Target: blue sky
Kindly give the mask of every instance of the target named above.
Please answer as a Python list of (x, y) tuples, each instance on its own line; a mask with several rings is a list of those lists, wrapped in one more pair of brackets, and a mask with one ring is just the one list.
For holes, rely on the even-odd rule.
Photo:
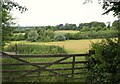
[(16, 19), (17, 24), (15, 25), (26, 26), (42, 26), (53, 25), (69, 23), (77, 24), (82, 23), (94, 21), (104, 22), (107, 23), (109, 21), (111, 21), (111, 24), (114, 20), (118, 19), (112, 16), (112, 13), (111, 13), (108, 15), (103, 15), (101, 14), (105, 11), (101, 8), (103, 7), (99, 4), (98, 4), (97, 0), (92, 3), (83, 4), (85, 0), (14, 0), (23, 6), (26, 6), (28, 9), (29, 10), (22, 14), (21, 13), (17, 11), (13, 11), (12, 14)]

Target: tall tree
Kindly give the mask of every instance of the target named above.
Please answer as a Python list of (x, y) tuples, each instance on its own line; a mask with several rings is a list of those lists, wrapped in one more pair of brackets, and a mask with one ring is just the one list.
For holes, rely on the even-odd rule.
[(118, 44), (120, 44), (120, 1), (116, 2), (113, 2), (108, 1), (104, 2), (103, 7), (103, 9), (106, 11), (102, 14), (107, 14), (112, 11), (114, 16), (117, 16), (118, 18), (118, 24), (117, 28), (118, 32)]
[(116, 2), (118, 1), (114, 2), (111, 2), (111, 0), (105, 0), (107, 1), (103, 2), (103, 7), (102, 8), (106, 11), (102, 14), (107, 14), (111, 12), (112, 11), (114, 16), (119, 16), (120, 14), (120, 1)]
[(11, 35), (11, 33), (13, 29), (14, 28), (10, 26), (16, 24), (12, 21), (14, 21), (14, 19), (11, 14), (12, 9), (15, 8), (17, 9), (15, 10), (18, 10), (22, 13), (26, 11), (27, 9), (24, 5), (24, 7), (15, 2), (11, 0), (2, 0), (0, 1), (1, 5), (1, 9), (2, 7), (0, 14), (2, 17), (1, 16), (2, 21), (0, 27), (1, 30), (2, 28), (2, 43), (3, 47), (5, 44), (9, 39)]
[[(118, 29), (117, 27), (118, 33), (118, 44), (120, 44), (120, 0), (98, 0), (98, 2), (103, 1), (102, 5), (103, 4), (102, 8), (106, 11), (102, 14), (104, 15), (105, 14), (110, 14), (108, 13), (113, 12), (113, 14), (116, 18), (117, 16), (119, 20), (118, 21)], [(92, 0), (86, 0), (85, 3), (92, 2), (94, 1)]]

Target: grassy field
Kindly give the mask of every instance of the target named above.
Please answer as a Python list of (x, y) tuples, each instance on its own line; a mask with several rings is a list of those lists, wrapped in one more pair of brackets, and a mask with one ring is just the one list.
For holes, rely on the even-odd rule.
[[(92, 41), (93, 42), (101, 41), (101, 39), (95, 39), (91, 40), (71, 40), (55, 42), (36, 42), (20, 41), (14, 41), (9, 44), (8, 45), (16, 43), (34, 44), (39, 45), (55, 45), (63, 47), (66, 49), (67, 53), (85, 53), (90, 49), (90, 45)], [(40, 82), (38, 81), (45, 82), (50, 82), (63, 81), (64, 79), (64, 77), (62, 76), (58, 77), (60, 76), (56, 76), (54, 77), (39, 77), (41, 78), (36, 77), (35, 79), (31, 78), (26, 78), (18, 80), (14, 80), (14, 81), (18, 81), (31, 82), (31, 81), (33, 82), (35, 81)], [(46, 58), (25, 58), (24, 60), (31, 62), (54, 62), (56, 60), (60, 59), (61, 57), (59, 58), (48, 58), (50, 59)], [(15, 66), (11, 67), (7, 66), (5, 66), (4, 65), (3, 70), (22, 70), (35, 69), (35, 67), (29, 66), (18, 66), (20, 67)], [(62, 64), (60, 65), (53, 65), (50, 67), (48, 67), (54, 69), (59, 68), (70, 68), (73, 66), (70, 64)], [(13, 59), (9, 60), (11, 59), (5, 59), (1, 62), (6, 63), (19, 63), (19, 62)], [(84, 79), (85, 75), (83, 74), (78, 75), (80, 74), (76, 75), (75, 74), (75, 78), (83, 77), (84, 78), (80, 80), (76, 80), (80, 82), (83, 81), (84, 81)], [(5, 74), (3, 73), (4, 76), (16, 76), (18, 74), (23, 74), (20, 72), (18, 73), (13, 73), (9, 74), (5, 73)], [(76, 57), (76, 61), (84, 61), (85, 59), (85, 57), (83, 56), (81, 57)], [(63, 71), (61, 71), (61, 70), (57, 72), (65, 74), (70, 74), (71, 72), (71, 70)], [(75, 64), (76, 69), (78, 67), (82, 67), (85, 65), (83, 64)], [(75, 70), (75, 73), (80, 72), (85, 72), (85, 70), (83, 69), (78, 69), (80, 70)], [(72, 58), (69, 58), (69, 59), (62, 61), (65, 62), (72, 62)], [(52, 73), (44, 72), (41, 74), (50, 74)], [(33, 75), (38, 74), (36, 73), (32, 73), (34, 74), (30, 74)], [(68, 80), (71, 81), (73, 80)]]
[[(10, 81), (14, 82), (12, 81), (19, 82), (21, 81), (26, 82), (57, 82), (57, 81), (59, 82), (64, 80), (65, 78), (62, 76), (55, 76), (51, 77), (44, 76), (40, 77), (35, 77), (35, 79), (31, 78), (27, 78), (26, 76), (26, 78), (22, 78), (14, 80), (12, 80), (8, 79), (9, 83)], [(54, 62), (54, 61), (62, 58), (25, 58), (27, 59), (22, 58), (25, 60), (33, 63), (34, 61), (34, 63), (37, 62), (35, 63), (40, 62)], [(38, 69), (32, 66), (26, 65), (28, 66), (3, 66), (3, 70), (29, 70)], [(57, 65), (53, 65), (49, 67), (48, 68), (48, 69), (52, 69), (65, 68), (72, 68), (72, 65), (70, 64), (61, 64)], [(20, 72), (17, 72), (15, 73), (3, 73), (3, 76), (17, 76), (24, 73)], [(20, 63), (19, 61), (12, 59), (5, 59), (4, 57), (3, 63)], [(60, 70), (56, 72), (59, 72), (57, 73), (63, 74), (71, 74), (72, 70), (68, 70), (62, 71), (64, 70)], [(77, 67), (81, 67), (85, 65), (83, 64), (75, 64), (76, 69)], [(79, 72), (83, 72), (84, 69), (77, 69), (79, 70), (75, 70), (75, 73)], [(83, 74), (78, 75), (80, 74), (74, 76), (77, 78), (81, 77), (85, 77), (84, 76)], [(40, 74), (45, 74), (45, 75), (49, 74), (53, 74), (46, 71), (45, 71)], [(65, 62), (72, 62), (72, 58), (70, 58), (64, 61)], [(31, 74), (29, 75), (35, 75), (39, 74), (35, 72)], [(80, 82), (82, 80), (75, 80)], [(78, 62), (78, 58), (80, 60), (77, 56), (76, 60), (77, 59)], [(68, 80), (71, 81), (73, 80)], [(41, 64), (40, 66), (42, 66)], [(72, 75), (68, 75), (70, 76)]]
[(74, 34), (79, 32), (81, 31), (75, 30), (58, 30), (54, 32), (56, 33), (54, 34), (59, 33), (64, 34), (69, 33), (73, 33)]
[(22, 43), (33, 44), (46, 45), (56, 45), (62, 47), (64, 47), (67, 52), (70, 53), (86, 53), (90, 48), (91, 43), (94, 42), (98, 42), (102, 40), (100, 39), (94, 39), (88, 40), (89, 39), (85, 40), (69, 40), (65, 41), (53, 42), (35, 42), (21, 41), (12, 41), (11, 44), (16, 43)]

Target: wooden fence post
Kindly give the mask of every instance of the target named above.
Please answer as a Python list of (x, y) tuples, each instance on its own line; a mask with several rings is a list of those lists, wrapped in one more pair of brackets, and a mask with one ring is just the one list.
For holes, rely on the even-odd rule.
[(92, 56), (90, 55), (95, 54), (95, 51), (93, 50), (89, 50), (89, 56)]
[(73, 56), (72, 68), (72, 79), (74, 79), (74, 73), (75, 61), (75, 56)]
[(50, 47), (49, 52), (51, 52), (51, 44)]
[(17, 56), (17, 44), (15, 44), (15, 53)]

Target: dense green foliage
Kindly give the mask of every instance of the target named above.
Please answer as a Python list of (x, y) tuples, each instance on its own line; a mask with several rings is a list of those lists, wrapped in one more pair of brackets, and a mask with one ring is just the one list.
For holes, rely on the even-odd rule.
[[(88, 69), (87, 77), (86, 81), (89, 82), (107, 82), (107, 84), (120, 84), (120, 52), (119, 54), (120, 50), (120, 24), (119, 26), (120, 22), (118, 19), (118, 21), (114, 21), (111, 28), (112, 29), (114, 30), (117, 36), (116, 35), (117, 39), (118, 40), (108, 39), (105, 41), (103, 41), (99, 43), (93, 43), (92, 46), (91, 51), (92, 49), (95, 53), (95, 54), (87, 58), (89, 62), (87, 65)], [(103, 3), (103, 9), (106, 11), (102, 14), (107, 14), (112, 11), (114, 16), (116, 16), (120, 17), (120, 1), (118, 0), (114, 1), (110, 0), (105, 0)], [(86, 0), (86, 2), (89, 1), (93, 1), (91, 0)], [(107, 27), (110, 28), (110, 26)], [(99, 1), (101, 0), (97, 0)]]
[(16, 44), (18, 45), (14, 44), (12, 44), (10, 45), (4, 49), (4, 51), (11, 52), (17, 52), (19, 54), (53, 54), (62, 53), (66, 53), (65, 49), (61, 47), (57, 46), (54, 46), (50, 45), (52, 46), (48, 45), (40, 45), (26, 44)]
[(2, 9), (0, 13), (0, 14), (2, 17), (2, 25), (1, 23), (0, 28), (2, 28), (2, 41), (3, 47), (5, 43), (10, 40), (9, 38), (11, 37), (12, 33), (12, 31), (16, 28), (14, 27), (10, 27), (15, 24), (14, 19), (11, 15), (11, 12), (13, 8), (15, 8), (21, 12), (23, 12), (27, 10), (27, 8), (19, 5), (19, 4), (10, 0), (2, 0), (0, 1), (1, 5), (0, 3)]
[(106, 23), (102, 22), (92, 21), (94, 22), (86, 23), (81, 23), (77, 26), (76, 24), (70, 24), (66, 23), (65, 25), (61, 24), (54, 26), (29, 26), (21, 27), (17, 27), (17, 29), (12, 32), (17, 33), (22, 33), (26, 31), (26, 30), (35, 29), (35, 30), (39, 29), (43, 29), (47, 30), (48, 29), (56, 31), (57, 30), (80, 30), (84, 27), (86, 27), (86, 26), (90, 28), (93, 27), (98, 27), (99, 26), (103, 28), (107, 26), (104, 24)]
[[(86, 23), (82, 23), (78, 26), (77, 26), (74, 24), (68, 24), (68, 23), (64, 25), (62, 24), (55, 26), (49, 26), (33, 27), (27, 28), (23, 27), (23, 29), (19, 27), (18, 28), (16, 32), (15, 30), (13, 34), (16, 33), (25, 33), (24, 38), (22, 39), (23, 38), (19, 39), (22, 40), (24, 39), (30, 41), (34, 42), (39, 41), (39, 42), (41, 41), (45, 42), (56, 41), (73, 40), (86, 39), (91, 39), (106, 38), (116, 38), (118, 33), (117, 32), (116, 27), (118, 26), (115, 26), (119, 23), (118, 22), (117, 20), (113, 22), (111, 27), (109, 23), (106, 27), (105, 23), (101, 22), (94, 22)], [(60, 33), (54, 32), (58, 30), (63, 30), (64, 28), (64, 32), (66, 30), (78, 30), (81, 32), (73, 33)], [(19, 35), (16, 36), (12, 35), (15, 37), (12, 37), (12, 40), (16, 40), (16, 37), (20, 38), (19, 37)]]
[(38, 41), (45, 41), (50, 42), (48, 41), (53, 41), (54, 35), (54, 31), (49, 29), (45, 30), (46, 29), (38, 29), (37, 32), (39, 34), (38, 39)]
[(101, 43), (94, 43), (92, 44), (92, 48), (91, 50), (95, 51), (95, 54), (91, 55), (93, 56), (88, 57), (89, 63), (87, 64), (88, 68), (87, 79), (88, 82), (109, 82), (109, 84), (119, 84), (120, 82), (120, 46), (118, 43), (117, 45), (117, 40), (113, 40), (115, 41), (109, 39), (108, 40), (100, 42)]
[(107, 29), (109, 30), (102, 30), (96, 31), (92, 30), (86, 31), (82, 31), (78, 33), (74, 34), (71, 33), (65, 34), (66, 38), (70, 40), (73, 39), (71, 40), (85, 39), (92, 39), (105, 38), (113, 38), (117, 37), (117, 33), (116, 30), (110, 29), (111, 30)]
[(54, 40), (57, 41), (65, 41), (66, 39), (65, 35), (61, 34), (57, 34), (54, 36)]
[(26, 40), (34, 42), (39, 41), (47, 42), (55, 40), (54, 39), (54, 31), (52, 30), (47, 29), (49, 30), (47, 30), (43, 29), (39, 28), (41, 29), (31, 30), (27, 31), (24, 36), (24, 37)]
[[(104, 0), (102, 4), (102, 7), (104, 10), (103, 16), (105, 14), (110, 14), (108, 13), (113, 12), (113, 16), (117, 17), (118, 19), (117, 23), (119, 24), (116, 24), (116, 28), (114, 29), (117, 29), (118, 33), (117, 31), (118, 44), (120, 44), (120, 1), (118, 0)], [(92, 2), (94, 1), (92, 0), (86, 0), (85, 3)], [(101, 3), (101, 0), (98, 0), (99, 3)], [(115, 21), (115, 23), (116, 23), (116, 22)]]
[(25, 40), (25, 36), (22, 34), (15, 34), (17, 35), (12, 35), (10, 39), (8, 40), (16, 41)]
[(118, 0), (111, 2), (113, 1), (109, 0), (105, 2), (104, 1), (103, 8), (105, 11), (103, 14), (107, 14), (112, 11), (114, 16), (119, 16), (120, 12), (120, 1)]
[(38, 35), (37, 31), (30, 31), (29, 33), (28, 31), (27, 38), (28, 40), (33, 42), (37, 41), (38, 37)]

